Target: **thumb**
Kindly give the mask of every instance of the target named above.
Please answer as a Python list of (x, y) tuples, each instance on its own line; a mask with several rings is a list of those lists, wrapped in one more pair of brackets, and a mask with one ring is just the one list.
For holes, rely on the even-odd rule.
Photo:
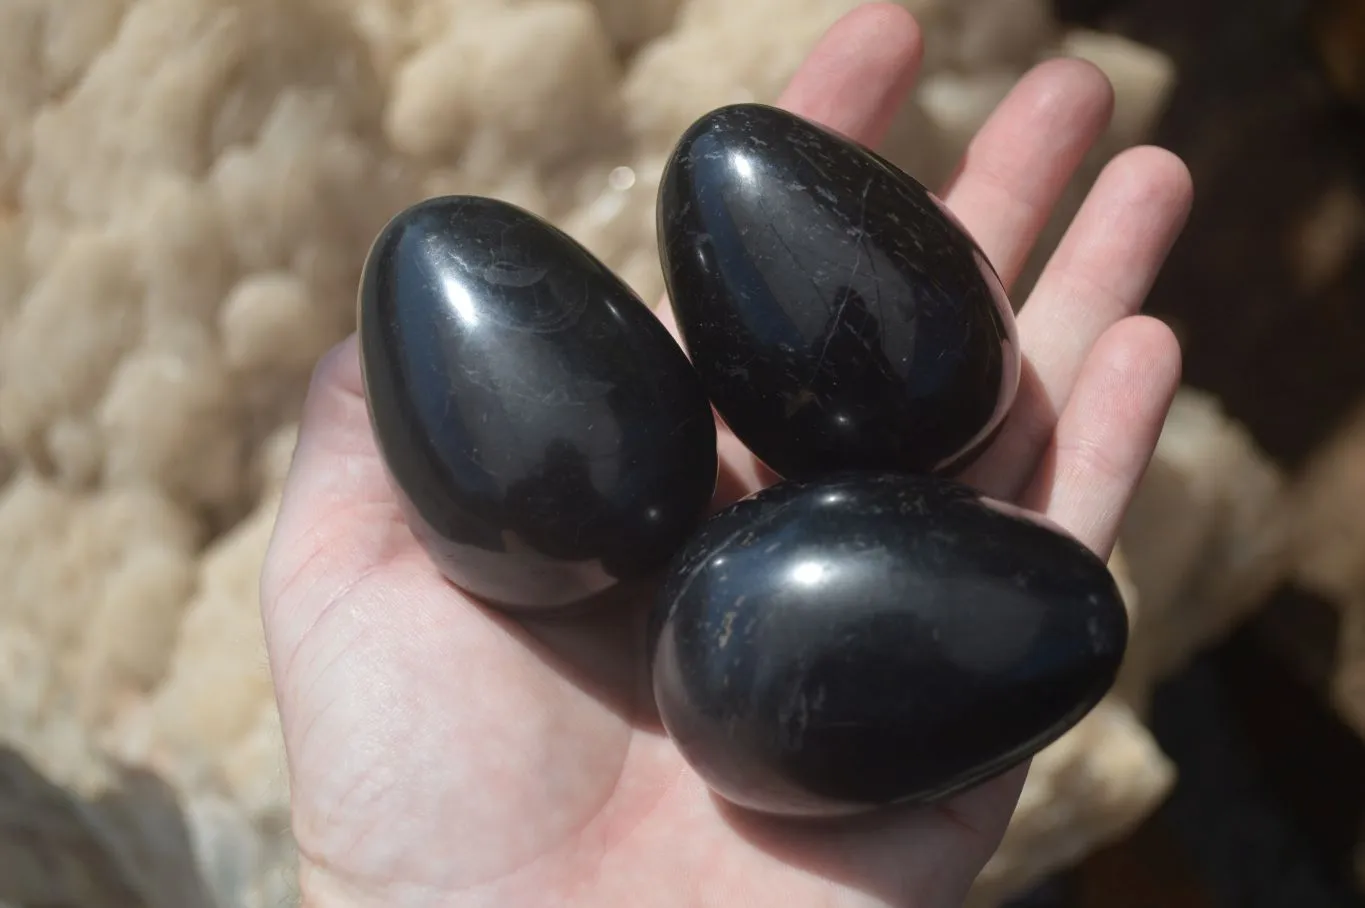
[(275, 526), (262, 570), (260, 595), (267, 650), (278, 689), (289, 675), (295, 655), (327, 609), (370, 572), (414, 544), (390, 488), (373, 438), (364, 400), (356, 338), (354, 334), (327, 353), (316, 366), (304, 404), (296, 448), (284, 485)]

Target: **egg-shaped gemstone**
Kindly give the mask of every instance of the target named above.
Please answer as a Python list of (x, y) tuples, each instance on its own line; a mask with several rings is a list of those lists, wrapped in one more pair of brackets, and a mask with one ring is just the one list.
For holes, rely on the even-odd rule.
[(920, 474), (840, 474), (807, 483), (785, 482), (741, 501), (714, 516), (676, 556), (651, 619), (652, 679), (662, 723), (692, 767), (720, 796), (742, 807), (777, 815), (836, 816), (897, 804), (933, 802), (973, 786), (1020, 763), (1077, 723), (1111, 688), (1126, 648), (1129, 623), (1120, 592), (1105, 563), (1072, 537), (1041, 518), (981, 496), (959, 484)]
[(395, 217), (376, 238), (365, 265), (359, 295), (359, 337), (366, 396), (374, 435), (409, 525), (443, 573), (458, 587), (491, 604), (520, 610), (579, 606), (620, 583), (655, 575), (705, 515), (717, 476), (715, 422), (699, 380), (681, 349), (641, 299), (578, 242), (534, 214), (495, 199), (442, 196), (419, 203)]
[(688, 129), (668, 161), (660, 188), (657, 215), (665, 277), (681, 334), (716, 409), (741, 441), (774, 471), (787, 478), (803, 479), (842, 469), (950, 472), (978, 452), (1004, 419), (1017, 391), (1021, 363), (1013, 313), (999, 279), (978, 245), (927, 189), (869, 149), (788, 112), (759, 104), (740, 104), (711, 111)]

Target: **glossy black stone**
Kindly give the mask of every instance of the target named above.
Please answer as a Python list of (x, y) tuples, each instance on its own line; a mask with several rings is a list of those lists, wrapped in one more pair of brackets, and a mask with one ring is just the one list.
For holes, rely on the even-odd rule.
[(945, 479), (901, 473), (840, 474), (808, 483), (782, 482), (717, 514), (693, 537), (672, 566), (651, 620), (653, 686), (663, 724), (690, 764), (719, 795), (743, 807), (780, 816), (837, 816), (899, 803), (930, 803), (969, 788), (1025, 760), (1079, 721), (1111, 687), (1127, 646), (1128, 621), (1120, 593), (1104, 562), (1069, 535), (1040, 519)]
[(713, 110), (688, 129), (667, 164), (657, 203), (664, 274), (684, 341), (716, 409), (738, 437), (775, 472), (801, 480), (842, 469), (950, 472), (977, 453), (1004, 419), (1017, 390), (1021, 362), (1012, 310), (996, 274), (973, 239), (923, 186), (868, 149), (785, 111), (752, 103)]
[(529, 212), (494, 199), (445, 196), (422, 202), (398, 215), (377, 236), (365, 265), (359, 296), (359, 334), (366, 395), (376, 440), (412, 530), (453, 584), (492, 604), (523, 610), (581, 605), (618, 584), (656, 574), (704, 517), (717, 477), (715, 424), (709, 402), (683, 351), (639, 297), (572, 238)]

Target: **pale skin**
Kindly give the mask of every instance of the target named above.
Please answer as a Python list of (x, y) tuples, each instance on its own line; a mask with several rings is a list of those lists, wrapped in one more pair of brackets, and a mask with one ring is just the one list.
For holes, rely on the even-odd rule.
[[(815, 828), (769, 821), (728, 810), (711, 796), (658, 727), (644, 678), (639, 606), (555, 625), (518, 623), (462, 597), (430, 564), (401, 519), (370, 434), (353, 337), (328, 354), (316, 369), (262, 582), (263, 619), (285, 735), (305, 905), (331, 906), (525, 906), (945, 908), (958, 905), (1004, 833), (1025, 777), (1024, 766), (935, 808), (907, 808)], [(1180, 354), (1170, 330), (1137, 312), (1188, 212), (1192, 185), (1180, 160), (1157, 148), (1135, 148), (1109, 163), (1018, 316), (1027, 365), (1018, 401), (1000, 437), (964, 478), (989, 493), (1044, 513), (1104, 557), (1111, 552), (1121, 517), (1149, 460), (1180, 377)], [(1055, 60), (1027, 73), (976, 136), (942, 197), (981, 244), (1008, 286), (1016, 278), (1062, 188), (1111, 115), (1112, 91), (1099, 70), (1079, 61)], [(913, 83), (921, 53), (920, 29), (900, 7), (870, 3), (843, 17), (814, 48), (778, 103), (874, 147)], [(723, 432), (720, 504), (772, 479), (732, 437)]]

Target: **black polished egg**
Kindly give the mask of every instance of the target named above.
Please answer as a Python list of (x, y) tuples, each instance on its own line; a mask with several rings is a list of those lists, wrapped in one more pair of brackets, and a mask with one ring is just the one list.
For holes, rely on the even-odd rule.
[(804, 483), (783, 482), (719, 512), (677, 555), (651, 619), (652, 680), (662, 722), (685, 758), (718, 795), (743, 807), (774, 815), (837, 816), (891, 805), (935, 802), (1016, 766), (1077, 723), (1110, 689), (1125, 653), (1129, 623), (1119, 591), (1105, 563), (1079, 542), (1046, 521), (946, 480), (922, 475), (857, 473)]
[(980, 450), (1004, 419), (1017, 391), (1021, 362), (1012, 310), (997, 275), (974, 240), (922, 185), (863, 146), (780, 109), (742, 103), (712, 111), (688, 128), (666, 166), (658, 198), (658, 223), (665, 276), (681, 334), (715, 407), (740, 440), (774, 471), (787, 478), (803, 479), (842, 469), (950, 472)]
[(537, 216), (501, 201), (477, 197), (441, 197), (422, 202), (396, 216), (379, 234), (366, 261), (359, 296), (359, 335), (366, 396), (375, 438), (411, 528), (445, 575), (457, 586), (491, 604), (522, 610), (578, 606), (622, 582), (651, 577), (665, 564), (705, 515), (717, 476), (715, 424), (708, 400), (684, 353), (641, 299), (577, 242)]

